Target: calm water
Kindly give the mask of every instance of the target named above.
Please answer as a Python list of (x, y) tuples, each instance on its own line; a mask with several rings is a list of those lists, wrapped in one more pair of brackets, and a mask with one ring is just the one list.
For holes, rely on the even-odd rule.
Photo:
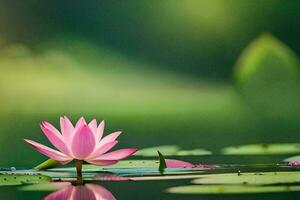
[[(224, 195), (181, 195), (169, 194), (161, 192), (164, 189), (171, 186), (181, 185), (186, 183), (189, 181), (148, 181), (146, 182), (116, 182), (106, 183), (100, 184), (103, 186), (113, 194), (115, 198), (119, 200), (128, 199), (136, 199), (151, 200), (155, 199), (162, 200), (170, 199), (179, 200), (183, 199), (190, 200), (194, 199), (213, 200), (226, 199), (231, 200), (243, 199), (247, 200), (254, 199), (267, 199), (280, 200), (285, 199), (294, 200), (300, 198), (300, 192), (280, 193), (249, 194), (229, 195), (228, 194)], [(31, 192), (17, 191), (16, 188), (8, 187), (0, 188), (1, 194), (1, 199), (24, 199), (28, 200), (37, 199), (41, 199), (49, 194), (49, 192)]]
[[(76, 194), (77, 199), (92, 199), (95, 197), (112, 200), (114, 199), (141, 199), (145, 200), (162, 199), (166, 200), (170, 199), (179, 200), (200, 199), (211, 200), (226, 199), (230, 200), (239, 199), (270, 199), (274, 200), (289, 199), (300, 199), (300, 192), (284, 192), (268, 193), (246, 194), (208, 194), (194, 195), (170, 194), (163, 191), (166, 189), (173, 186), (190, 185), (192, 180), (188, 179), (189, 180), (167, 180), (145, 181), (126, 181), (112, 182), (106, 181), (89, 183), (84, 186), (67, 186), (72, 190), (65, 189), (64, 191), (60, 190), (60, 193), (56, 193), (55, 198), (54, 197), (53, 191), (21, 191), (19, 187), (0, 187), (0, 195), (1, 199), (42, 199), (48, 196), (48, 199), (62, 199), (66, 199), (68, 194), (73, 190), (72, 194)], [(195, 162), (200, 159), (204, 161), (201, 163), (228, 163), (222, 166), (230, 166), (227, 164), (232, 164), (232, 172), (238, 171), (239, 169), (243, 172), (250, 171), (261, 172), (263, 171), (300, 170), (299, 168), (293, 168), (285, 169), (285, 168), (271, 167), (279, 160), (281, 160), (288, 155), (276, 156), (216, 156), (190, 157), (185, 157), (184, 160)], [(254, 160), (258, 163), (270, 164), (263, 167), (255, 167), (253, 160)]]

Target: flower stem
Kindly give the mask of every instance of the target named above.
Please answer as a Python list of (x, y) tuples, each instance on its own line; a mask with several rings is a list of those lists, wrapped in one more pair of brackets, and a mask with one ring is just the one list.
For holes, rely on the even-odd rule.
[(77, 176), (77, 178), (75, 184), (77, 186), (84, 185), (84, 182), (82, 176)]
[(76, 185), (83, 185), (82, 171), (82, 167), (83, 161), (81, 160), (75, 160), (76, 166), (77, 178)]
[(82, 167), (83, 161), (81, 160), (75, 160), (76, 166), (77, 176), (82, 176)]

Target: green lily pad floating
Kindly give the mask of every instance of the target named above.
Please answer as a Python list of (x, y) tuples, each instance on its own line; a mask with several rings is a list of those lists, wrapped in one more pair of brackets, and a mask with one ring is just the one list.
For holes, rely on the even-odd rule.
[[(94, 177), (100, 174), (111, 173), (120, 176), (126, 177), (145, 176), (161, 175), (161, 172), (159, 170), (159, 160), (123, 160), (118, 163), (114, 165), (108, 166), (99, 166), (87, 164), (83, 165), (83, 171), (82, 175), (85, 180), (93, 180)], [(41, 171), (36, 171), (42, 174), (49, 176), (55, 180), (71, 181), (76, 178), (76, 171), (75, 167), (60, 167)], [(207, 168), (166, 168), (163, 173), (166, 175), (173, 175), (194, 174), (201, 174), (207, 170), (210, 170)]]
[(140, 149), (137, 153), (134, 154), (137, 156), (144, 156), (146, 157), (157, 156), (157, 151), (160, 151), (163, 155), (167, 156), (169, 155), (173, 155), (177, 153), (180, 149), (180, 147), (175, 145), (160, 145), (162, 146), (157, 146)]
[(198, 179), (193, 180), (192, 182), (196, 184), (237, 184), (258, 185), (262, 185), (290, 183), (299, 183), (300, 181), (300, 172), (265, 172), (261, 173), (240, 173), (242, 174), (235, 173), (217, 174), (213, 174), (203, 175)]
[[(131, 168), (150, 167), (158, 167), (159, 165), (159, 161), (155, 160), (123, 160), (116, 163), (116, 164), (105, 167), (100, 167), (95, 165), (85, 164), (83, 166), (83, 170), (95, 170), (110, 168)], [(57, 161), (50, 159), (48, 159), (34, 168), (34, 169), (39, 170), (44, 170), (48, 169), (51, 170), (51, 168), (55, 170), (56, 171), (67, 171), (71, 169), (76, 169), (73, 167), (58, 167), (61, 166)]]
[(185, 150), (181, 150), (177, 152), (175, 156), (196, 156), (211, 155), (212, 153), (212, 152), (207, 150), (198, 148), (199, 149)]
[(199, 174), (185, 174), (167, 175), (158, 175), (148, 176), (144, 176), (128, 177), (118, 176), (114, 174), (101, 174), (94, 177), (93, 180), (106, 181), (146, 181), (165, 180), (173, 180), (192, 179), (199, 178), (203, 175)]
[(285, 143), (280, 144), (250, 144), (238, 146), (232, 146), (224, 148), (221, 151), (222, 154), (231, 155), (258, 155), (277, 154), (285, 154), (300, 153), (300, 144), (298, 143)]
[(298, 156), (293, 156), (285, 159), (284, 162), (288, 162), (299, 161), (300, 159), (300, 155), (296, 155)]
[(11, 186), (15, 185), (34, 184), (47, 183), (51, 182), (51, 178), (47, 176), (43, 175), (34, 175), (12, 174), (1, 174), (0, 177), (0, 186)]
[(161, 152), (164, 156), (194, 156), (209, 155), (213, 154), (209, 151), (204, 149), (197, 148), (197, 149), (186, 150), (182, 149), (178, 146), (174, 145), (160, 145), (162, 146), (157, 146), (145, 148), (140, 150), (135, 154), (136, 156), (151, 157), (156, 157), (157, 155), (157, 151)]
[[(88, 164), (84, 164), (83, 167), (83, 177), (86, 179), (90, 179), (98, 173), (115, 173), (121, 175), (119, 174), (144, 173), (154, 173), (154, 171), (158, 171), (159, 161), (157, 160), (123, 160), (113, 165), (107, 166), (99, 166)], [(34, 172), (36, 173), (40, 173), (51, 177), (56, 179), (67, 180), (72, 180), (77, 177), (76, 176), (76, 171), (75, 167), (68, 167), (60, 166), (62, 167), (57, 167), (53, 168), (40, 170), (41, 168), (37, 171)], [(49, 161), (45, 161), (45, 163), (47, 162)], [(51, 161), (48, 162), (52, 163)]]
[[(117, 169), (119, 168), (113, 168), (115, 169), (111, 169), (102, 171), (93, 171), (83, 172), (82, 175), (85, 180), (94, 180), (95, 177), (100, 175), (103, 174), (108, 174), (108, 173), (123, 177), (139, 177), (154, 176), (158, 176), (162, 175), (158, 168), (126, 168), (128, 169), (123, 168)], [(42, 173), (46, 175), (51, 177), (53, 180), (68, 181), (72, 181), (76, 179), (76, 172), (62, 171), (57, 172), (53, 171), (43, 171)], [(206, 169), (183, 169), (185, 168), (179, 169), (170, 169), (166, 168), (163, 173), (164, 176), (171, 175), (191, 175), (202, 174), (204, 173)], [(199, 178), (197, 177), (199, 176), (195, 177), (193, 178)]]
[[(83, 167), (83, 171), (90, 171), (88, 172), (97, 171), (103, 171), (111, 169), (126, 168), (158, 168), (159, 164), (159, 161), (157, 160), (122, 160), (117, 163), (113, 165), (105, 166), (99, 166), (88, 164), (84, 164)], [(56, 168), (48, 169), (48, 171), (70, 171), (75, 172), (75, 167), (58, 167)]]
[(181, 194), (234, 194), (253, 193), (264, 193), (283, 192), (300, 191), (300, 186), (258, 186), (236, 185), (185, 185), (187, 186), (182, 186), (172, 187), (167, 189), (166, 192), (170, 193)]

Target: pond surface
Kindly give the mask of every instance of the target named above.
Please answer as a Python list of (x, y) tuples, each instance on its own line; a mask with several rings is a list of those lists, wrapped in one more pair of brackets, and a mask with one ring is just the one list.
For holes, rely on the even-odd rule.
[[(2, 169), (1, 173), (2, 183), (4, 183), (4, 174), (12, 176), (5, 179), (19, 180), (21, 175), (27, 174), (31, 176), (36, 175), (35, 179), (23, 177), (22, 184), (0, 187), (1, 199), (66, 199), (70, 198), (75, 199), (145, 199), (143, 200), (164, 199), (186, 200), (193, 199), (209, 199), (213, 200), (224, 199), (299, 199), (300, 195), (300, 167), (293, 166), (289, 166), (285, 163), (278, 162), (289, 156), (287, 155), (206, 155), (204, 156), (189, 156), (171, 157), (195, 163), (213, 163), (223, 163), (211, 168), (166, 168), (162, 175), (158, 168), (159, 163), (157, 157), (138, 157), (130, 161), (122, 161), (118, 164), (114, 166), (99, 167), (88, 165), (84, 166), (83, 178), (85, 179), (85, 186), (78, 186), (72, 185), (69, 181), (76, 181), (76, 175), (75, 170), (72, 166), (60, 167), (41, 171), (37, 171), (30, 169), (12, 168)], [(52, 181), (50, 184), (46, 177), (51, 177)]]

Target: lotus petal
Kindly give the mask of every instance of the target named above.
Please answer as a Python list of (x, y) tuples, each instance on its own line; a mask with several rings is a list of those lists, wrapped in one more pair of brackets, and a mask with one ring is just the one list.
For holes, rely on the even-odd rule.
[(108, 151), (115, 146), (118, 142), (119, 141), (114, 141), (112, 142), (111, 142), (101, 146), (98, 146), (94, 151), (89, 157), (89, 159), (92, 159), (100, 156)]
[(94, 159), (105, 160), (118, 160), (123, 159), (135, 153), (138, 149), (122, 149), (114, 151), (113, 151), (102, 155)]
[(118, 132), (114, 132), (104, 137), (98, 144), (98, 146), (101, 146), (114, 141), (117, 139), (122, 132), (120, 131), (116, 131)]
[(72, 139), (74, 131), (74, 127), (69, 119), (65, 116), (60, 118), (60, 124), (62, 135), (66, 143), (67, 144), (71, 144)]
[(39, 143), (35, 142), (31, 140), (25, 139), (26, 142), (33, 146), (33, 148), (34, 148), (41, 153), (51, 158), (60, 162), (67, 162), (72, 160), (73, 159), (64, 154)]
[(73, 186), (73, 193), (72, 198), (73, 196), (72, 200), (96, 200), (96, 197), (93, 191), (84, 186)]
[(69, 200), (73, 199), (70, 197), (72, 197), (73, 189), (74, 186), (71, 186), (64, 188), (58, 191), (52, 193), (48, 195), (44, 198), (42, 199), (45, 200)]
[(82, 127), (82, 126), (87, 124), (84, 118), (85, 117), (80, 117), (80, 118), (77, 122), (75, 126), (75, 129), (77, 129), (81, 127)]
[(171, 159), (166, 159), (165, 161), (168, 169), (169, 168), (193, 168), (195, 165), (191, 163), (179, 160)]
[(94, 149), (96, 144), (94, 135), (88, 125), (84, 125), (76, 131), (73, 137), (71, 146), (72, 152), (75, 158), (81, 160), (83, 160), (92, 153)]
[(97, 123), (96, 119), (93, 119), (88, 125), (94, 134), (95, 135), (96, 135), (97, 127)]
[(104, 132), (105, 123), (104, 119), (103, 122), (102, 120), (98, 127), (96, 133), (96, 141), (97, 143), (100, 142), (100, 141), (102, 137)]
[(49, 123), (45, 121), (43, 121), (40, 126), (43, 132), (47, 138), (51, 143), (54, 147), (55, 147), (60, 151), (65, 154), (70, 156), (71, 155), (70, 151), (61, 134)]
[(105, 188), (99, 185), (93, 184), (86, 184), (85, 186), (91, 190), (92, 190), (95, 195), (97, 200), (116, 200), (116, 199), (110, 191), (109, 191)]
[(87, 162), (91, 164), (102, 166), (111, 165), (115, 164), (119, 161), (117, 160), (108, 160), (97, 159), (93, 160), (84, 160)]
[(293, 162), (289, 162), (288, 165), (295, 166), (300, 166), (300, 161), (291, 161)]

